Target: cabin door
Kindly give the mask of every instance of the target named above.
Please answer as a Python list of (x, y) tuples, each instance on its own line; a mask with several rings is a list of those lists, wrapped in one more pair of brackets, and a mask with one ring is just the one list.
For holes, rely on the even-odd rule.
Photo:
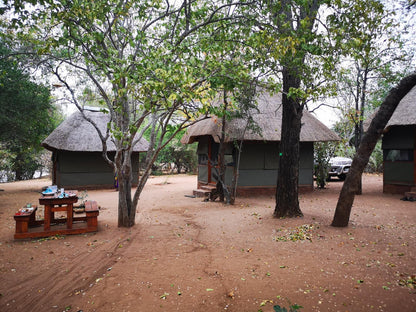
[(207, 136), (202, 138), (199, 142), (198, 147), (198, 183), (205, 184), (209, 184), (216, 185), (216, 180), (213, 175), (217, 175), (217, 171), (215, 168), (218, 164), (218, 158), (219, 144), (214, 142), (214, 140), (210, 137)]
[(414, 139), (413, 154), (414, 152), (413, 159), (413, 163), (414, 169), (413, 167), (414, 173), (414, 178), (413, 185), (416, 185), (416, 127), (414, 127)]
[(208, 184), (216, 185), (217, 180), (214, 177), (214, 175), (218, 175), (218, 160), (219, 144), (215, 142), (212, 138), (210, 138), (208, 150)]

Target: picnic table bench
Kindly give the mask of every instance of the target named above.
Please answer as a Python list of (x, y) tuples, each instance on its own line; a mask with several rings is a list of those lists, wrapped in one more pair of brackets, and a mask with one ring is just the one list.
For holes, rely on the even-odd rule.
[(99, 214), (99, 209), (98, 205), (96, 201), (86, 201), (85, 204), (85, 211), (86, 215), (87, 227), (91, 230), (95, 229), (95, 231), (97, 230), (98, 226), (98, 222), (97, 218)]
[[(74, 217), (73, 204), (78, 201), (77, 191), (67, 191), (66, 196), (61, 197), (57, 195), (49, 196), (43, 196), (39, 199), (39, 203), (44, 206), (44, 220), (36, 220), (36, 215), (37, 207), (34, 205), (32, 209), (26, 208), (22, 208), (15, 214), (14, 218), (16, 222), (16, 230), (14, 235), (14, 239), (44, 237), (58, 235), (79, 234), (98, 231), (98, 222), (97, 218), (99, 214), (99, 208), (97, 202), (91, 200), (85, 202), (85, 216)], [(55, 212), (62, 212), (66, 212), (66, 218), (55, 218)]]
[(28, 232), (29, 227), (32, 227), (36, 225), (36, 220), (35, 215), (36, 217), (37, 206), (31, 206), (33, 207), (28, 207), (20, 209), (19, 210), (14, 216), (16, 223), (15, 237), (16, 239), (16, 234), (19, 235), (20, 233), (24, 233)]

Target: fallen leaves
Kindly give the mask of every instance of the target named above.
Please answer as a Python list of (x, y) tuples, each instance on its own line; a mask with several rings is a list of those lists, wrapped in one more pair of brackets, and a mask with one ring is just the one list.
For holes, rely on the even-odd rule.
[(260, 214), (256, 212), (255, 212), (251, 214), (253, 216), (259, 220), (263, 219), (262, 218)]
[(79, 295), (83, 293), (83, 292), (82, 288), (81, 290), (78, 290), (74, 291), (74, 295)]
[(159, 297), (160, 299), (164, 300), (168, 297), (166, 296), (169, 296), (169, 293), (166, 292)]
[(36, 243), (34, 242), (42, 242), (46, 241), (55, 240), (65, 239), (65, 236), (56, 234), (56, 235), (48, 237), (42, 238), (32, 241), (32, 242)]
[(398, 283), (399, 286), (407, 287), (411, 289), (416, 289), (416, 275), (413, 275), (401, 274), (401, 277), (405, 277), (404, 278), (399, 280)]
[(283, 235), (275, 236), (274, 235), (273, 240), (277, 241), (281, 241), (285, 242), (290, 241), (296, 242), (294, 241), (303, 241), (305, 240), (312, 241), (313, 233), (313, 231), (320, 227), (313, 224), (305, 224), (294, 228), (285, 230), (283, 229), (276, 230), (279, 234), (281, 231)]
[(271, 300), (263, 300), (260, 304), (261, 307), (267, 305), (265, 304), (269, 303), (273, 304), (273, 301)]

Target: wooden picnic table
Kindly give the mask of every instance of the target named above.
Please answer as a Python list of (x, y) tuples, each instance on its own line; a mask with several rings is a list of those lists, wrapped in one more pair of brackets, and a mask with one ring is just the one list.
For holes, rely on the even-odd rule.
[(44, 205), (44, 231), (50, 231), (51, 222), (56, 224), (55, 214), (53, 213), (60, 211), (66, 211), (67, 215), (66, 220), (67, 229), (72, 229), (73, 221), (73, 204), (79, 200), (77, 196), (78, 192), (74, 190), (65, 191), (65, 195), (61, 197), (59, 193), (52, 195), (43, 195), (39, 200), (39, 204)]
[[(78, 192), (75, 190), (67, 190), (62, 197), (59, 193), (52, 195), (42, 195), (39, 199), (39, 204), (44, 206), (44, 220), (36, 220), (35, 215), (37, 210), (37, 206), (29, 212), (19, 212), (15, 214), (14, 218), (16, 222), (16, 230), (14, 238), (27, 238), (44, 237), (58, 235), (78, 234), (90, 232), (96, 232), (98, 228), (97, 218), (99, 214), (99, 207), (95, 201), (89, 201), (85, 202), (85, 216), (74, 217), (73, 205), (78, 201)], [(66, 218), (55, 218), (55, 212), (62, 212), (66, 212)], [(33, 228), (39, 226), (43, 225), (43, 231), (38, 229)], [(61, 225), (65, 223), (65, 228)], [(77, 221), (84, 221), (79, 223)], [(77, 222), (75, 226), (74, 222)]]

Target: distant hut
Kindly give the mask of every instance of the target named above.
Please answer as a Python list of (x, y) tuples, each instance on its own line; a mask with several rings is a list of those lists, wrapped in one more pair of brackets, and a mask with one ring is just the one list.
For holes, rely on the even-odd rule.
[(416, 186), (416, 87), (414, 87), (400, 102), (385, 128), (382, 139), (383, 158), (384, 162), (383, 167), (383, 192), (388, 193), (402, 193), (407, 192)]
[[(111, 167), (103, 158), (102, 153), (102, 143), (96, 130), (82, 115), (80, 112), (75, 112), (58, 126), (42, 143), (41, 145), (52, 152), (53, 167), (52, 176), (53, 184), (66, 188), (82, 189), (91, 188), (109, 188), (114, 187), (115, 177)], [(134, 151), (132, 155), (133, 179), (133, 183), (137, 185), (139, 169), (139, 153), (147, 151), (148, 147), (148, 143), (145, 139), (141, 139), (134, 147)], [(84, 114), (96, 123), (101, 132), (105, 134), (108, 122), (110, 121), (110, 115), (99, 111), (89, 110), (84, 110)], [(107, 146), (110, 158), (114, 158), (116, 148), (112, 140), (107, 140)]]
[[(261, 194), (273, 194), (276, 189), (279, 159), (279, 143), (281, 139), (281, 121), (282, 117), (281, 102), (281, 94), (271, 95), (265, 92), (257, 96), (258, 110), (253, 110), (252, 115), (254, 120), (261, 129), (261, 134), (246, 130), (247, 120), (236, 119), (226, 122), (225, 130), (226, 152), (225, 159), (227, 164), (225, 182), (231, 186), (235, 168), (237, 152), (234, 142), (244, 140), (240, 162), (237, 193), (241, 195)], [(188, 143), (198, 142), (197, 152), (198, 156), (198, 188), (208, 185), (216, 185), (216, 170), (218, 153), (221, 134), (221, 119), (213, 116), (198, 122), (189, 128), (182, 139), (182, 143)], [(339, 140), (339, 136), (329, 129), (305, 110), (302, 119), (302, 125), (300, 137), (300, 152), (299, 185), (300, 191), (313, 191), (314, 142), (333, 141)]]

